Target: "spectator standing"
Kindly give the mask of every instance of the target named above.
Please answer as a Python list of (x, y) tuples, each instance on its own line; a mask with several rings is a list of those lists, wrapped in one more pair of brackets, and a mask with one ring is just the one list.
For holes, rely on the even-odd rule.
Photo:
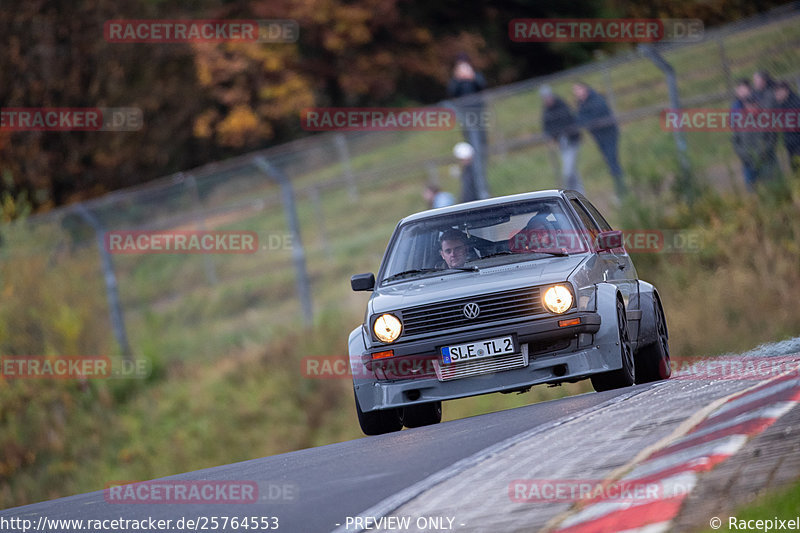
[(483, 75), (476, 71), (468, 55), (462, 52), (457, 55), (450, 80), (447, 89), (448, 97), (460, 99), (455, 109), (462, 124), (462, 132), (466, 142), (473, 146), (474, 152), (472, 160), (473, 170), (481, 197), (488, 197), (488, 187), (486, 173), (488, 158), (488, 144), (486, 128), (484, 117), (484, 104), (481, 92), (486, 88), (487, 84)]
[(458, 160), (461, 173), (461, 181), (462, 185), (461, 196), (461, 202), (467, 202), (490, 197), (487, 195), (482, 195), (476, 178), (474, 160), (475, 151), (469, 143), (463, 142), (458, 142), (453, 149), (453, 154)]
[[(735, 98), (731, 106), (731, 114), (740, 113), (744, 108), (744, 100), (753, 96), (753, 92), (749, 80), (745, 78), (741, 78), (737, 82), (734, 89)], [(748, 164), (745, 160), (740, 158), (742, 162), (742, 169), (745, 182), (750, 189), (755, 178), (755, 172)]]
[(775, 98), (774, 94), (775, 82), (768, 72), (760, 70), (753, 73), (753, 81), (752, 85), (753, 93), (761, 109), (770, 109), (775, 107)]
[[(782, 81), (776, 84), (774, 92), (776, 108), (790, 110), (794, 112), (800, 112), (800, 96), (792, 90), (788, 82)], [(785, 131), (782, 133), (783, 137), (783, 141), (788, 154), (792, 171), (797, 172), (800, 168), (800, 132), (796, 129), (793, 131)]]
[(433, 209), (453, 205), (456, 203), (454, 196), (450, 193), (442, 190), (435, 184), (431, 184), (427, 184), (423, 192), (423, 197), (426, 201), (429, 208)]
[[(778, 164), (776, 155), (777, 135), (774, 131), (735, 131), (733, 137), (734, 149), (741, 160), (753, 170), (752, 181), (746, 182), (748, 189), (752, 191), (757, 183), (775, 178), (778, 172)], [(756, 97), (753, 95), (744, 99), (744, 112), (755, 113), (762, 109)]]
[(581, 140), (581, 134), (577, 124), (577, 120), (569, 106), (564, 100), (554, 94), (548, 85), (544, 85), (539, 89), (543, 100), (544, 107), (542, 119), (542, 126), (546, 136), (557, 144), (561, 158), (561, 171), (564, 188), (585, 192), (577, 167), (578, 156)]
[(618, 160), (618, 150), (619, 130), (615, 118), (604, 97), (583, 82), (574, 83), (572, 89), (578, 104), (577, 119), (579, 125), (586, 128), (595, 140), (614, 180), (617, 197), (621, 200), (626, 192), (622, 169)]

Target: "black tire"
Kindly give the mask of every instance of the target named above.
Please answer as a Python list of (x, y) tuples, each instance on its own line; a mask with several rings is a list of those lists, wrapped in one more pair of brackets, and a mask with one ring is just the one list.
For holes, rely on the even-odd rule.
[(657, 381), (669, 378), (671, 374), (670, 358), (668, 340), (668, 332), (665, 318), (659, 299), (654, 295), (654, 313), (657, 337), (656, 341), (637, 350), (635, 359), (637, 384)]
[(591, 377), (591, 381), (594, 388), (598, 392), (626, 387), (634, 384), (636, 371), (633, 353), (630, 342), (627, 325), (627, 318), (623, 302), (618, 298), (616, 308), (619, 344), (622, 362), (622, 368), (613, 371), (600, 374)]
[(366, 412), (362, 412), (356, 395), (355, 401), (358, 419), (362, 432), (366, 435), (377, 435), (394, 432), (401, 430), (403, 426), (401, 419), (401, 410), (396, 408), (391, 409)]
[(404, 407), (401, 416), (403, 425), (408, 428), (412, 428), (441, 423), (442, 416), (442, 406), (441, 401), (413, 405)]

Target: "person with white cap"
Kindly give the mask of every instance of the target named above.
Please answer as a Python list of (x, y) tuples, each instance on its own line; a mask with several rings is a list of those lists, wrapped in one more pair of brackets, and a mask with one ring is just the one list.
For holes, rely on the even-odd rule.
[(547, 85), (542, 85), (539, 91), (544, 103), (544, 108), (542, 117), (543, 129), (546, 136), (558, 145), (561, 161), (561, 171), (564, 188), (585, 192), (582, 181), (578, 171), (577, 163), (581, 140), (581, 135), (576, 118), (569, 106), (564, 100), (554, 94), (551, 88)]
[(473, 158), (475, 154), (475, 150), (469, 143), (463, 142), (459, 142), (454, 146), (453, 153), (454, 157), (458, 159), (461, 170), (461, 180), (462, 184), (461, 197), (461, 202), (467, 202), (490, 197), (485, 185), (478, 180), (473, 162)]

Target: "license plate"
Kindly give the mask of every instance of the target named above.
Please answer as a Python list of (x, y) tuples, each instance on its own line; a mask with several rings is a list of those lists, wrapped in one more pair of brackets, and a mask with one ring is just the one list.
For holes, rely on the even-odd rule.
[(448, 364), (489, 357), (511, 354), (515, 353), (513, 338), (512, 336), (508, 336), (492, 339), (472, 342), (458, 345), (441, 347), (442, 359), (442, 364)]

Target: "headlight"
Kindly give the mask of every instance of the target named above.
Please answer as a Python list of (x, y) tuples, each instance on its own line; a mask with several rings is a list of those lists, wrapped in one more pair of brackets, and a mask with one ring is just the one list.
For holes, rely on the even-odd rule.
[(393, 315), (389, 314), (382, 314), (374, 322), (373, 330), (377, 338), (381, 341), (387, 343), (392, 342), (398, 338), (402, 329), (402, 325), (399, 319)]
[(572, 307), (573, 297), (571, 291), (566, 287), (562, 285), (556, 285), (547, 289), (544, 294), (543, 299), (544, 306), (551, 312), (557, 314), (562, 314)]

